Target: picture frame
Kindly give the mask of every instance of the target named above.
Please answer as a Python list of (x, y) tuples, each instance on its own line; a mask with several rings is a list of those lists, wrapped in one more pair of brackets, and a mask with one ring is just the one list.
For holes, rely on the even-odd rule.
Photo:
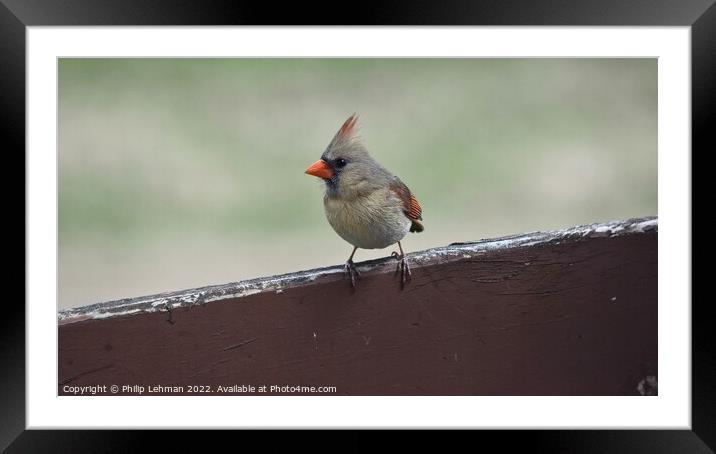
[[(469, 25), (576, 26), (692, 26), (692, 149), (714, 150), (714, 139), (707, 133), (714, 121), (712, 105), (716, 86), (712, 75), (716, 58), (716, 9), (710, 1), (674, 2), (661, 1), (655, 4), (632, 4), (580, 1), (555, 9), (544, 0), (519, 6), (516, 2), (455, 2), (425, 5), (408, 4), (357, 9), (352, 16), (315, 14), (320, 8), (286, 8), (277, 13), (269, 6), (229, 2), (209, 10), (199, 2), (124, 2), (118, 5), (107, 2), (41, 2), (3, 1), (0, 5), (3, 44), (0, 48), (5, 68), (2, 78), (3, 116), (6, 123), (14, 127), (7, 137), (8, 149), (18, 156), (24, 155), (26, 135), (21, 125), (25, 124), (25, 31), (28, 26), (110, 25), (119, 26), (180, 25), (306, 25), (310, 24), (375, 25), (430, 25), (453, 26)], [(716, 445), (716, 382), (714, 342), (705, 307), (708, 301), (693, 299), (692, 307), (692, 430), (548, 431), (520, 431), (522, 441), (535, 449), (601, 452), (614, 451), (647, 452), (710, 452)], [(4, 385), (0, 389), (0, 408), (4, 409), (0, 445), (12, 452), (49, 452), (59, 445), (71, 445), (75, 451), (91, 451), (102, 445), (116, 451), (136, 443), (140, 435), (134, 432), (129, 436), (116, 431), (53, 431), (25, 430), (25, 334), (25, 312), (21, 305), (6, 305), (1, 334), (0, 354), (3, 364)], [(495, 439), (505, 436), (493, 431), (480, 434)], [(169, 442), (181, 445), (184, 437), (180, 436)]]

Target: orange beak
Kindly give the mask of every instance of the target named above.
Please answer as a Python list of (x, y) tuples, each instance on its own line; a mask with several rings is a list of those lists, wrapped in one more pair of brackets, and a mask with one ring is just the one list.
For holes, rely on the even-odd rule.
[(326, 162), (322, 160), (318, 160), (313, 164), (306, 169), (305, 173), (307, 174), (325, 179), (330, 179), (333, 177), (333, 173), (326, 163)]

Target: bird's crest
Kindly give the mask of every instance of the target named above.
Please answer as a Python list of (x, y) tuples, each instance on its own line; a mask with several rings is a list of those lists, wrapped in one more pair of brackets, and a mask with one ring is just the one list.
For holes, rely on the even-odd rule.
[(350, 138), (355, 132), (357, 128), (355, 128), (358, 118), (358, 114), (354, 113), (344, 122), (337, 134), (337, 138), (345, 139)]
[(345, 121), (332, 140), (328, 148), (341, 148), (358, 141), (357, 132), (357, 124), (358, 116), (354, 113)]

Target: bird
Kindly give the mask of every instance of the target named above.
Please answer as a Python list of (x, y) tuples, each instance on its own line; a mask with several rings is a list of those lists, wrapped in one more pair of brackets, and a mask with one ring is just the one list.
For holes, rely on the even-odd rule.
[(404, 289), (412, 274), (400, 241), (410, 232), (422, 232), (424, 228), (422, 222), (422, 208), (410, 189), (397, 177), (377, 162), (369, 153), (357, 132), (358, 115), (354, 113), (342, 125), (318, 160), (306, 169), (305, 173), (322, 179), (325, 184), (324, 203), (325, 215), (330, 225), (340, 237), (354, 247), (345, 265), (345, 276), (350, 278), (351, 286), (355, 290), (356, 280), (361, 277), (353, 261), (356, 249), (382, 249), (397, 243), (399, 251), (390, 255), (398, 261), (394, 275), (400, 274), (400, 289)]

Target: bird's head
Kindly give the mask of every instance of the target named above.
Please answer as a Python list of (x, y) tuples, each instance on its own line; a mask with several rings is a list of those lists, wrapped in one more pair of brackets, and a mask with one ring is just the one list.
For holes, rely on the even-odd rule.
[(349, 198), (365, 192), (370, 192), (387, 180), (390, 174), (372, 158), (360, 140), (357, 134), (357, 115), (354, 114), (346, 120), (323, 153), (320, 159), (306, 169), (305, 173), (321, 178), (326, 184), (326, 189), (328, 197), (340, 197)]

